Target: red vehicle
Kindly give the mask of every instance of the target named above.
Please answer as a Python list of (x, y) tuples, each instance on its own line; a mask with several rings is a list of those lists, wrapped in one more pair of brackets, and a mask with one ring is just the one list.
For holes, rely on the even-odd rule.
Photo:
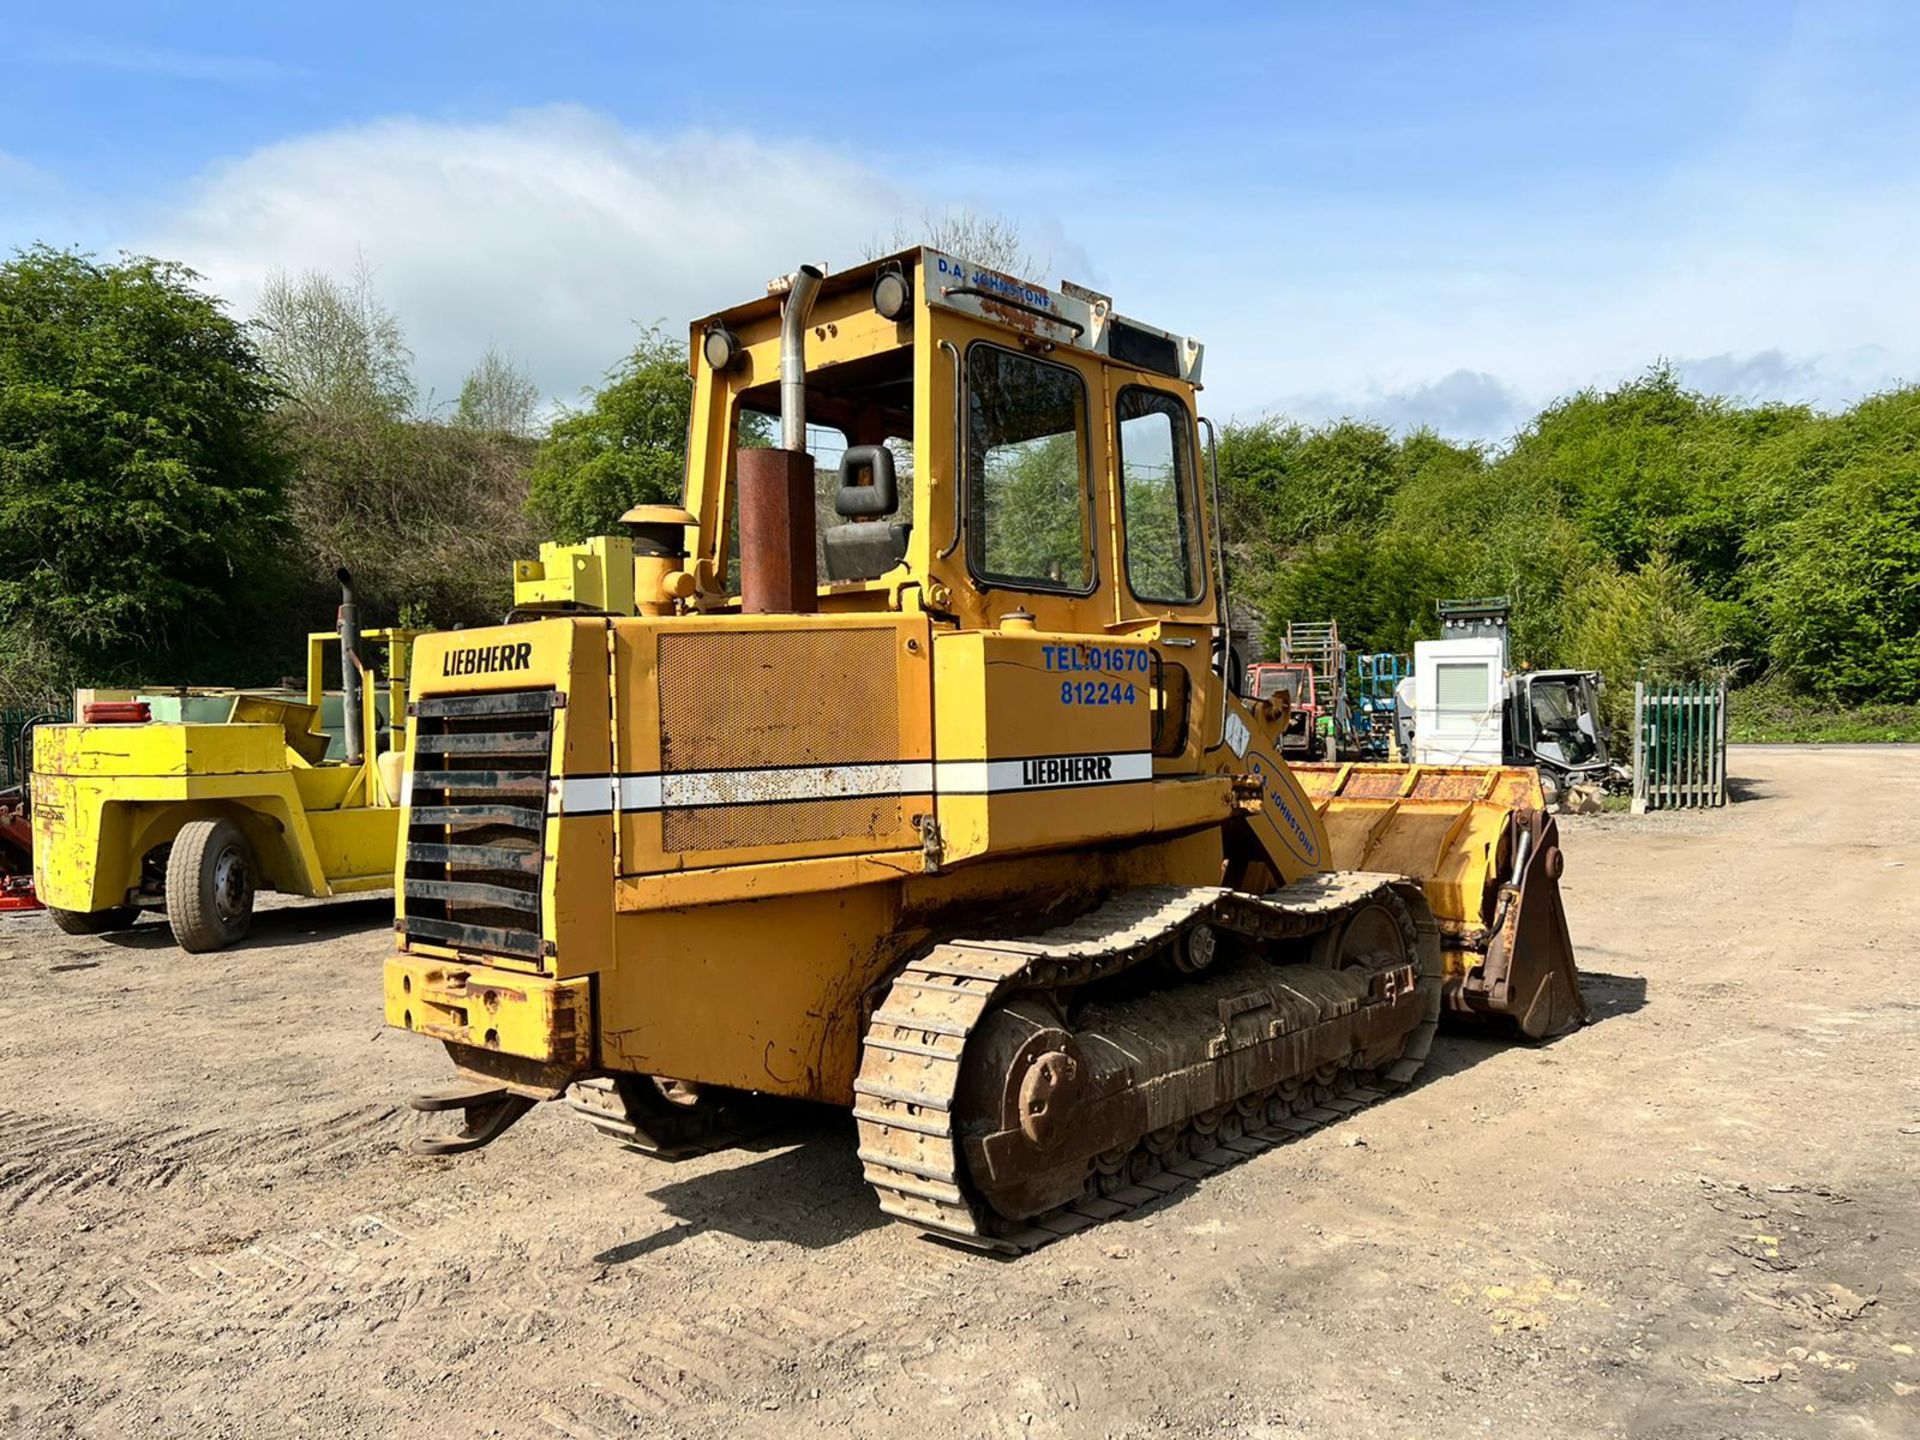
[(1334, 759), (1336, 745), (1331, 726), (1321, 723), (1326, 708), (1318, 700), (1313, 671), (1308, 664), (1288, 661), (1262, 661), (1250, 665), (1248, 671), (1249, 694), (1263, 700), (1285, 693), (1291, 711), (1282, 739), (1282, 753), (1287, 757)]
[(18, 787), (0, 791), (0, 911), (41, 908), (32, 887), (31, 854), (31, 826), (24, 795)]

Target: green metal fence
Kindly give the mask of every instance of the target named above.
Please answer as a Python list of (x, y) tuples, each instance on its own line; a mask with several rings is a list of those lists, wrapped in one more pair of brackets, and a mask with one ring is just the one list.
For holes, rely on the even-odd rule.
[(1648, 682), (1636, 682), (1632, 812), (1639, 813), (1654, 810), (1716, 807), (1726, 804), (1727, 689), (1723, 682)]
[(71, 718), (70, 706), (64, 701), (33, 709), (0, 708), (0, 789), (10, 788), (23, 782), (32, 760), (23, 743), (23, 732), (34, 722), (63, 722)]

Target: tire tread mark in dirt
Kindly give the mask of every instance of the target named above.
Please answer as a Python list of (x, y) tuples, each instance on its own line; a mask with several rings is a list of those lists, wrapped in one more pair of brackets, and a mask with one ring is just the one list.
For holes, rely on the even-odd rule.
[(355, 1153), (376, 1155), (388, 1131), (397, 1144), (403, 1111), (392, 1105), (365, 1105), (305, 1124), (277, 1125), (265, 1131), (164, 1125), (116, 1125), (109, 1122), (65, 1120), (0, 1111), (0, 1134), (6, 1134), (15, 1153), (0, 1167), (0, 1210), (11, 1216), (31, 1204), (54, 1199), (72, 1199), (98, 1187), (163, 1190), (194, 1169), (219, 1178), (277, 1169), (296, 1161), (333, 1161)]

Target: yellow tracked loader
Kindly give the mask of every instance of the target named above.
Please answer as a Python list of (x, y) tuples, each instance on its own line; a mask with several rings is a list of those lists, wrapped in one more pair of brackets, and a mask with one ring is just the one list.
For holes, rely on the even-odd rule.
[[(1055, 291), (925, 248), (827, 277), (811, 266), (692, 328), (694, 403), (685, 510), (649, 506), (627, 516), (631, 536), (581, 569), (604, 606), (569, 597), (558, 552), (527, 572), (555, 614), (417, 642), (394, 954), (384, 984), (388, 1023), (445, 1043), (459, 1079), (415, 1104), (461, 1122), (420, 1147), (440, 1154), (488, 1143), (537, 1101), (565, 1098), (601, 1130), (658, 1155), (723, 1143), (741, 1097), (766, 1093), (851, 1107), (866, 1175), (883, 1211), (953, 1241), (1017, 1252), (1117, 1213), (1406, 1084), (1419, 1069), (1445, 1005), (1540, 1035), (1574, 1024), (1583, 1012), (1557, 890), (1559, 847), (1531, 772), (1342, 767), (1303, 779), (1280, 759), (1285, 707), (1234, 695), (1197, 342), (1116, 315), (1109, 298), (1071, 285)], [(741, 443), (777, 420), (777, 447)]]

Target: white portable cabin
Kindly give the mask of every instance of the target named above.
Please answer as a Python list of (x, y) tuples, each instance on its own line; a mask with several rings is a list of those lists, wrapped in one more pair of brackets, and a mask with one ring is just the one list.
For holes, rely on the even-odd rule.
[(1498, 766), (1503, 762), (1503, 639), (1486, 637), (1419, 642), (1415, 644), (1413, 762), (1417, 764)]

